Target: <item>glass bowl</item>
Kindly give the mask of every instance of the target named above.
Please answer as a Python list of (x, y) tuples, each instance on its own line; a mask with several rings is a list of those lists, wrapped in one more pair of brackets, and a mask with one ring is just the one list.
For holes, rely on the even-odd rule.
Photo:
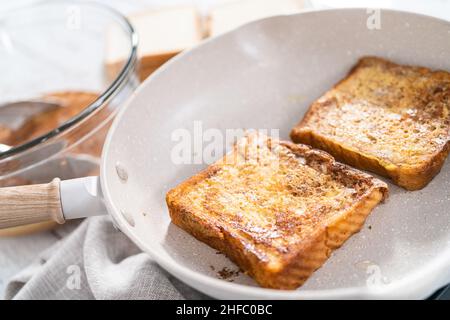
[[(65, 179), (98, 174), (98, 167), (104, 139), (118, 108), (130, 95), (139, 83), (136, 68), (137, 36), (133, 28), (124, 16), (106, 6), (82, 1), (50, 0), (11, 10), (0, 17), (0, 69), (3, 75), (0, 79), (0, 106), (13, 102), (35, 100), (55, 103), (58, 107), (53, 110), (38, 113), (22, 121), (20, 126), (12, 128), (2, 123), (7, 134), (6, 138), (0, 135), (0, 142), (12, 148), (0, 153), (0, 187), (50, 182), (54, 177)], [(119, 49), (124, 58), (115, 75), (107, 74), (105, 68), (105, 49), (107, 45), (107, 36), (119, 37), (123, 47)]]

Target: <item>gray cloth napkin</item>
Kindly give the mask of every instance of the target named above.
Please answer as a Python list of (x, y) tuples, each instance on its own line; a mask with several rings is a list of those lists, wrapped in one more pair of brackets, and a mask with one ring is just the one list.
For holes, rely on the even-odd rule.
[(82, 223), (70, 234), (42, 253), (36, 261), (11, 279), (7, 286), (5, 295), (5, 299), (203, 299), (207, 297), (184, 284), (168, 274), (163, 270), (146, 254), (142, 252), (123, 234), (114, 228), (108, 216), (89, 218)]

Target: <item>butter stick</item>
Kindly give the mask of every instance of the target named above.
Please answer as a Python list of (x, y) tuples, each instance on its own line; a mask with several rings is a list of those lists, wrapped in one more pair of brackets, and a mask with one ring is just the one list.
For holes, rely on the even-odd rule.
[[(156, 69), (168, 60), (185, 49), (189, 48), (199, 43), (202, 38), (203, 31), (201, 25), (201, 19), (195, 7), (191, 6), (179, 6), (147, 11), (133, 14), (128, 17), (131, 23), (137, 32), (139, 37), (139, 47), (138, 51), (139, 67), (139, 75), (141, 80), (143, 80)], [(128, 52), (126, 40), (123, 36), (118, 36), (118, 31), (111, 28), (108, 32), (106, 43), (106, 55), (105, 60), (106, 68), (106, 72), (109, 79), (114, 79), (122, 68)]]

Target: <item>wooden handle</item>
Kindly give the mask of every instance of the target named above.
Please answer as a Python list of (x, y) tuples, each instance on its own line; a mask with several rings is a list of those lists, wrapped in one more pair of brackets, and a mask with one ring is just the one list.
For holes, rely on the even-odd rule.
[(60, 193), (60, 179), (56, 178), (51, 182), (47, 184), (20, 186), (14, 187), (0, 188), (0, 229), (8, 228), (23, 225), (53, 220), (61, 224), (65, 222), (61, 206)]

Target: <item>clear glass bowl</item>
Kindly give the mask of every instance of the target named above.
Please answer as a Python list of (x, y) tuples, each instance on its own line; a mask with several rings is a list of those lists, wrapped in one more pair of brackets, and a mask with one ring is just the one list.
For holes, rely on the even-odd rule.
[[(80, 1), (54, 0), (42, 2), (10, 11), (0, 17), (0, 69), (2, 73), (0, 80), (0, 104), (33, 99), (48, 100), (62, 105), (58, 113), (32, 120), (26, 130), (34, 130), (29, 139), (19, 141), (10, 150), (0, 153), (0, 186), (7, 186), (49, 182), (55, 177), (66, 179), (97, 174), (100, 155), (104, 139), (113, 118), (119, 107), (130, 95), (139, 83), (136, 68), (137, 35), (125, 17), (106, 6)], [(124, 47), (120, 49), (124, 59), (112, 81), (110, 74), (106, 76), (104, 61), (107, 35), (120, 38)], [(77, 103), (77, 108), (72, 110), (70, 105)], [(18, 133), (13, 133), (12, 138), (17, 137)]]

